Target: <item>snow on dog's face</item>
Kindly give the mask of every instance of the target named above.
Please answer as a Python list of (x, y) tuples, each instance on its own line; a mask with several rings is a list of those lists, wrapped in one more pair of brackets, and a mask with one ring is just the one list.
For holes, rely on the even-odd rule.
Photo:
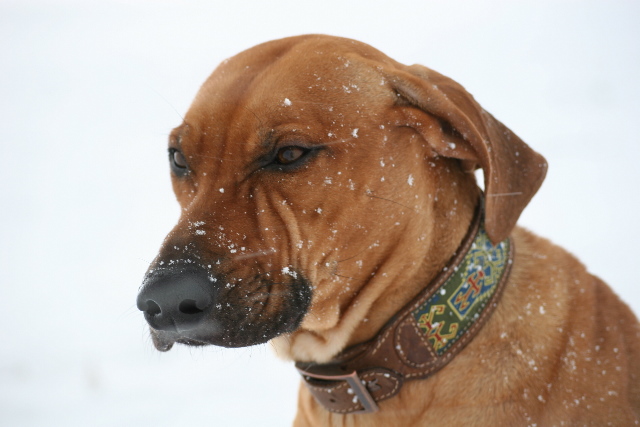
[[(274, 46), (244, 53), (222, 64), (204, 84), (183, 122), (170, 136), (169, 152), (174, 190), (183, 211), (180, 220), (168, 236), (146, 277), (139, 303), (150, 324), (157, 348), (168, 349), (172, 342), (242, 346), (260, 343), (297, 329), (303, 321), (311, 327), (332, 327), (351, 297), (375, 269), (382, 240), (393, 227), (406, 227), (405, 214), (413, 211), (414, 195), (392, 202), (382, 200), (393, 196), (397, 186), (413, 188), (418, 177), (396, 167), (396, 162), (421, 161), (412, 150), (397, 151), (385, 145), (398, 130), (381, 111), (395, 102), (394, 94), (382, 84), (384, 79), (374, 70), (357, 65), (329, 48), (309, 56), (303, 47)], [(185, 288), (163, 307), (155, 289)], [(362, 164), (368, 164), (376, 173), (361, 175)], [(339, 80), (324, 70), (340, 68)], [(273, 67), (273, 62), (290, 61), (290, 66)]]
[[(303, 330), (317, 335), (337, 327), (348, 312), (358, 306), (357, 297), (364, 295), (367, 302), (354, 310), (366, 310), (382, 290), (366, 286), (376, 274), (396, 274), (388, 268), (417, 268), (395, 260), (407, 251), (426, 254), (434, 243), (430, 232), (439, 218), (434, 217), (434, 205), (443, 191), (452, 194), (462, 189), (440, 188), (440, 182), (464, 182), (470, 195), (463, 203), (473, 205), (478, 200), (473, 177), (460, 166), (484, 162), (451, 125), (421, 110), (412, 99), (414, 86), (400, 83), (389, 71), (403, 66), (363, 43), (321, 36), (308, 36), (275, 41), (254, 47), (222, 63), (202, 86), (182, 124), (171, 133), (169, 147), (173, 187), (182, 210), (181, 219), (166, 239), (144, 282), (137, 304), (151, 326), (156, 347), (167, 350), (173, 342), (241, 346), (262, 343), (280, 335)], [(346, 343), (348, 333), (331, 349), (333, 353)]]

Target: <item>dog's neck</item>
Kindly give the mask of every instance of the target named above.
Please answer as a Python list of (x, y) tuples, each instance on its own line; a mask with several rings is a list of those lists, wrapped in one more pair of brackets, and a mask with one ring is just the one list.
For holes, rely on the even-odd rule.
[(481, 211), (479, 207), (472, 225), (460, 248), (442, 272), (419, 294), (390, 320), (371, 341), (346, 349), (327, 364), (296, 363), (311, 392), (321, 404), (331, 411), (341, 413), (371, 412), (377, 409), (376, 402), (393, 396), (399, 392), (403, 382), (412, 379), (426, 378), (445, 365), (476, 335), (495, 307), (510, 271), (513, 249), (510, 238), (494, 246), (483, 229)]
[[(409, 234), (408, 241), (399, 242), (398, 247), (389, 258), (385, 258), (385, 266), (389, 266), (388, 282), (379, 278), (380, 274), (376, 274), (372, 281), (378, 280), (377, 286), (380, 292), (369, 308), (364, 319), (352, 332), (345, 348), (371, 340), (391, 318), (434, 281), (434, 280), (463, 244), (480, 206), (483, 202), (481, 195), (469, 197), (466, 202), (460, 202), (456, 214), (451, 216), (454, 204), (453, 200), (460, 201), (465, 200), (464, 196), (453, 196), (448, 200), (441, 194), (441, 206), (435, 206), (425, 228), (430, 227), (429, 234), (430, 242), (424, 253), (408, 253), (407, 248), (415, 248), (410, 240), (416, 238), (415, 234)], [(410, 264), (407, 260), (421, 260)]]

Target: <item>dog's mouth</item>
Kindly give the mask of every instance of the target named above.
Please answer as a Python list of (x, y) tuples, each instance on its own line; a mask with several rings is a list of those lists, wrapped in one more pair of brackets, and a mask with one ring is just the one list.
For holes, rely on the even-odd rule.
[(177, 343), (190, 346), (204, 346), (212, 344), (208, 342), (190, 338), (182, 337), (178, 334), (174, 332), (169, 332), (150, 328), (152, 340), (155, 347), (158, 351), (164, 352), (168, 351)]
[[(213, 345), (227, 347), (243, 347), (264, 343), (280, 335), (295, 331), (310, 307), (312, 293), (310, 283), (300, 274), (285, 274), (276, 278), (234, 282), (220, 276), (212, 280), (211, 272), (199, 267), (149, 273), (138, 297), (138, 305), (150, 326), (152, 341), (157, 350), (164, 352), (170, 350), (176, 343), (191, 346)], [(282, 270), (291, 273), (290, 269)]]
[(176, 342), (176, 338), (174, 334), (170, 332), (154, 330), (153, 328), (150, 328), (152, 341), (155, 347), (158, 351), (165, 352), (170, 350)]
[(274, 319), (257, 322), (247, 322), (246, 324), (230, 325), (226, 328), (218, 327), (210, 328), (211, 321), (196, 326), (194, 330), (181, 332), (160, 330), (150, 327), (152, 342), (157, 350), (163, 352), (169, 351), (176, 343), (189, 346), (204, 346), (211, 345), (234, 348), (262, 344), (282, 334), (293, 332), (299, 325), (306, 312), (306, 308), (296, 313), (291, 312), (287, 315), (281, 315)]
[(272, 324), (268, 322), (260, 325), (249, 324), (246, 326), (238, 326), (238, 328), (222, 329), (209, 333), (204, 326), (196, 331), (176, 332), (172, 331), (156, 330), (150, 327), (152, 342), (157, 350), (163, 352), (169, 351), (176, 343), (188, 346), (205, 346), (212, 345), (232, 348), (249, 346), (263, 344), (276, 337), (283, 334), (292, 332), (299, 326), (306, 311), (299, 313), (296, 317), (282, 323), (278, 323)]

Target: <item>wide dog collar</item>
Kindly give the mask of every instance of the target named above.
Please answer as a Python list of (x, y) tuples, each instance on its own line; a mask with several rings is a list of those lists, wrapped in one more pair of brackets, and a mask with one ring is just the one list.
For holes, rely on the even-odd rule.
[(296, 363), (297, 368), (311, 393), (327, 410), (337, 413), (370, 413), (378, 410), (377, 402), (387, 399), (397, 394), (405, 381), (427, 378), (444, 366), (471, 341), (494, 310), (509, 275), (514, 250), (513, 244), (509, 238), (495, 246), (491, 243), (482, 225), (482, 216), (480, 207), (461, 246), (438, 276), (419, 294), (390, 320), (372, 340), (347, 349), (334, 358), (330, 364)]

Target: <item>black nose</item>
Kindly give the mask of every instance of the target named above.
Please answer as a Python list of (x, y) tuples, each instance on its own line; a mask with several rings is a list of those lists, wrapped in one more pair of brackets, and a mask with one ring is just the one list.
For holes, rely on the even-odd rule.
[(137, 299), (137, 306), (144, 314), (145, 318), (151, 327), (157, 330), (181, 332), (197, 328), (200, 323), (210, 310), (215, 296), (215, 290), (207, 272), (198, 268), (190, 269), (166, 270), (152, 273), (146, 277)]

